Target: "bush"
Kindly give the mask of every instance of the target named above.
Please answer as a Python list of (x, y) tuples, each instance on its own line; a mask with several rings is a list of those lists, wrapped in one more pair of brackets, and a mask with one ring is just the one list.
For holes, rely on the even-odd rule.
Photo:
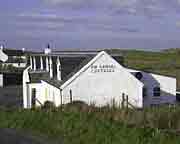
[(55, 104), (54, 103), (50, 101), (46, 101), (43, 106), (42, 108), (46, 110), (54, 109), (55, 108)]
[(71, 110), (76, 110), (74, 111), (78, 110), (77, 111), (81, 110), (84, 111), (88, 109), (89, 108), (88, 104), (84, 103), (86, 102), (80, 101), (76, 100), (78, 101), (72, 101), (72, 102), (65, 105), (65, 108)]

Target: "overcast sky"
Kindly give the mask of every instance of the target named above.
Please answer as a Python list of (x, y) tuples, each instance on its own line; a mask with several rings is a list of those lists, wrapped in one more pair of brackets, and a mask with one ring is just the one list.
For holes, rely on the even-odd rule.
[(84, 49), (107, 48), (124, 48), (154, 50), (169, 48), (175, 48), (180, 47), (180, 0), (0, 0), (0, 42), (10, 48), (20, 48), (24, 47), (30, 50), (39, 50), (44, 48), (49, 43), (58, 50), (71, 49)]

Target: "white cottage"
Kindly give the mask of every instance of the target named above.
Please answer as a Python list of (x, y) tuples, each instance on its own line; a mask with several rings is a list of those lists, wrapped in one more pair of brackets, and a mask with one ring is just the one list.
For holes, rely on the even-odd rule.
[[(128, 97), (129, 104), (134, 107), (141, 108), (147, 106), (158, 104), (169, 103), (171, 104), (176, 102), (176, 79), (171, 77), (164, 76), (140, 71), (131, 69), (127, 69), (118, 62), (111, 56), (103, 51), (91, 58), (88, 57), (88, 60), (84, 62), (72, 73), (65, 79), (62, 78), (61, 56), (57, 58), (55, 65), (56, 65), (56, 77), (52, 79), (53, 75), (52, 68), (53, 61), (49, 58), (50, 63), (47, 64), (48, 60), (46, 60), (46, 66), (45, 71), (37, 71), (36, 69), (32, 70), (33, 66), (32, 65), (25, 70), (23, 76), (23, 92), (24, 108), (31, 108), (32, 105), (41, 106), (46, 101), (51, 101), (57, 106), (68, 103), (72, 101), (82, 101), (88, 104), (94, 103), (97, 106), (104, 106), (113, 102), (117, 105), (121, 105), (123, 96)], [(42, 60), (41, 61), (41, 68), (43, 67)]]

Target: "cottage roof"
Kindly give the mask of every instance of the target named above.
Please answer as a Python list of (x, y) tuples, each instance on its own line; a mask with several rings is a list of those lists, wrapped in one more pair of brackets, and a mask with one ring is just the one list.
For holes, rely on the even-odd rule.
[[(87, 57), (86, 59), (82, 61), (79, 65), (74, 68), (73, 71), (70, 72), (70, 73), (66, 71), (63, 71), (64, 78), (63, 77), (62, 81), (60, 81), (55, 78), (50, 78), (49, 73), (46, 71), (40, 71), (42, 70), (36, 71), (31, 71), (31, 70), (29, 71), (30, 75), (30, 79), (31, 83), (40, 83), (41, 81), (42, 80), (59, 88), (62, 84), (72, 76), (78, 71), (92, 59), (94, 57)], [(61, 69), (63, 70), (63, 68)]]
[(45, 71), (31, 71), (30, 69), (29, 74), (31, 84), (32, 83), (39, 83), (42, 81), (40, 80), (47, 79), (49, 77), (49, 73)]
[[(45, 71), (37, 71), (37, 69), (34, 73), (32, 70), (30, 75), (31, 79), (29, 79), (33, 82), (40, 82), (42, 80), (53, 85), (57, 87), (59, 87), (64, 83), (71, 77), (75, 74), (83, 67), (92, 60), (95, 56), (94, 54), (90, 55), (82, 55), (84, 54), (73, 57), (69, 57), (63, 56), (65, 57), (60, 57), (61, 67), (61, 71), (62, 81), (58, 81), (56, 78), (52, 79), (49, 77), (49, 73)], [(118, 56), (112, 56), (115, 60), (121, 64), (123, 63), (123, 61), (122, 56), (116, 55)], [(53, 67), (53, 71), (56, 71), (56, 67)], [(38, 66), (38, 63), (37, 64)]]

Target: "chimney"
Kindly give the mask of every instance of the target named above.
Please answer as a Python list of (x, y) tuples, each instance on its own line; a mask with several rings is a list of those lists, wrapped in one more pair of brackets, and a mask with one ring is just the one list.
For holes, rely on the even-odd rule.
[(22, 48), (22, 52), (24, 53), (25, 52), (25, 48)]
[(4, 49), (4, 45), (2, 43), (0, 46), (1, 51), (2, 50)]
[(50, 44), (47, 44), (47, 48), (44, 49), (44, 53), (46, 54), (50, 54), (51, 53)]

